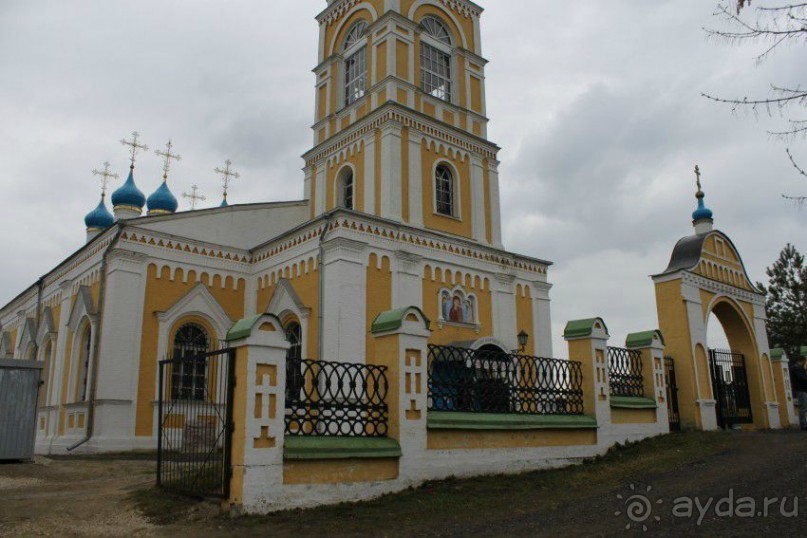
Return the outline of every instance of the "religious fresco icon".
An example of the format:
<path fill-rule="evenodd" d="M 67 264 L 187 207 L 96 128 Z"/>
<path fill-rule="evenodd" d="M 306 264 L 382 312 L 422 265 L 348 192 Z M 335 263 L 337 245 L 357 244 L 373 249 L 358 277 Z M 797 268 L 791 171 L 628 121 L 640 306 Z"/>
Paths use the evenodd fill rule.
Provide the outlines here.
<path fill-rule="evenodd" d="M 440 316 L 443 321 L 449 321 L 454 323 L 475 324 L 476 320 L 475 307 L 476 309 L 475 297 L 467 295 L 460 290 L 455 290 L 452 292 L 448 290 L 442 290 L 440 294 Z"/>

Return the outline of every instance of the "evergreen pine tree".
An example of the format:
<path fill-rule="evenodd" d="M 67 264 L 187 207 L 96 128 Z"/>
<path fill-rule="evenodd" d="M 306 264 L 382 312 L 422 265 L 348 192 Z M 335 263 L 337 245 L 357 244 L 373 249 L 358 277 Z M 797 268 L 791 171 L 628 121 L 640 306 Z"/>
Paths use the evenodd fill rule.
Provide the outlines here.
<path fill-rule="evenodd" d="M 790 358 L 798 356 L 800 347 L 807 344 L 807 269 L 804 256 L 792 245 L 788 244 L 780 254 L 779 259 L 765 271 L 769 279 L 768 287 L 758 282 L 758 286 L 767 294 L 766 303 L 768 319 L 768 336 L 771 347 L 783 347 Z"/>

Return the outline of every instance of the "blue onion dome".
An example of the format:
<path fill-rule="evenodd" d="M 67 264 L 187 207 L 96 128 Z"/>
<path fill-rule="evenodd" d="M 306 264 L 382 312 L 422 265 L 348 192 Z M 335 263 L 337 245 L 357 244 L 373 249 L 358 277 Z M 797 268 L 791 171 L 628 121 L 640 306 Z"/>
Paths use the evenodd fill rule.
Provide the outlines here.
<path fill-rule="evenodd" d="M 159 188 L 150 196 L 148 197 L 147 204 L 149 214 L 171 214 L 175 213 L 178 207 L 178 202 L 176 198 L 171 192 L 166 181 L 163 181 Z"/>
<path fill-rule="evenodd" d="M 126 182 L 111 195 L 112 208 L 129 207 L 140 212 L 146 204 L 146 198 L 142 191 L 138 189 L 135 183 L 133 175 L 133 168 L 131 168 Z"/>
<path fill-rule="evenodd" d="M 224 198 L 221 204 L 220 205 L 221 208 L 225 208 L 229 206 L 227 199 L 228 198 Z"/>
<path fill-rule="evenodd" d="M 105 202 L 105 197 L 102 196 L 100 203 L 96 208 L 85 216 L 85 224 L 88 230 L 104 230 L 110 227 L 114 224 L 115 220 L 113 216 L 107 208 Z"/>
<path fill-rule="evenodd" d="M 713 217 L 713 213 L 710 209 L 706 207 L 704 201 L 705 195 L 702 191 L 698 191 L 696 196 L 698 200 L 698 208 L 693 212 L 692 217 L 694 221 L 710 219 L 714 218 Z"/>

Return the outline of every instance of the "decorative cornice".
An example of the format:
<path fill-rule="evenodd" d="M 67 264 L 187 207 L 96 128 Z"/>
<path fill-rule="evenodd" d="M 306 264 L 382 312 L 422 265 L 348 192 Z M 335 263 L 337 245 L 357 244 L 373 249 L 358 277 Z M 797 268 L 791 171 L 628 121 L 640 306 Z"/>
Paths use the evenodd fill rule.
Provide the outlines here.
<path fill-rule="evenodd" d="M 732 285 L 706 278 L 689 271 L 682 271 L 680 275 L 683 283 L 693 285 L 699 288 L 718 294 L 723 295 L 747 302 L 751 303 L 757 306 L 765 306 L 765 296 Z"/>
<path fill-rule="evenodd" d="M 315 147 L 302 156 L 308 165 L 324 160 L 334 153 L 362 138 L 365 134 L 378 128 L 388 121 L 395 121 L 406 127 L 415 129 L 426 135 L 470 152 L 479 154 L 488 159 L 496 159 L 499 148 L 493 143 L 437 121 L 427 116 L 390 101 L 380 107 L 342 132 Z"/>

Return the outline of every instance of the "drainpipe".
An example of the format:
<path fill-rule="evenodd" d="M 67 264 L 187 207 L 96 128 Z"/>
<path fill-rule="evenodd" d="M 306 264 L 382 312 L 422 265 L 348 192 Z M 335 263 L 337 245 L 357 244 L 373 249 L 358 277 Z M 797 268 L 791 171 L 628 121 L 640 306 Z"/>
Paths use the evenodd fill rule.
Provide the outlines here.
<path fill-rule="evenodd" d="M 317 360 L 323 360 L 324 318 L 323 314 L 324 300 L 324 241 L 333 215 L 329 213 L 326 217 L 325 225 L 319 241 L 319 282 L 318 305 L 318 353 Z"/>
<path fill-rule="evenodd" d="M 90 382 L 90 389 L 88 403 L 87 423 L 85 436 L 77 443 L 67 448 L 68 453 L 88 442 L 93 437 L 94 429 L 95 403 L 97 384 L 97 375 L 101 338 L 101 331 L 103 323 L 104 303 L 106 290 L 108 257 L 112 249 L 116 246 L 125 227 L 125 224 L 118 222 L 119 227 L 113 239 L 105 250 L 101 262 L 99 293 L 96 328 L 93 338 L 93 354 L 90 367 L 92 375 Z"/>
<path fill-rule="evenodd" d="M 37 340 L 37 335 L 38 335 L 41 323 L 41 313 L 42 295 L 44 284 L 44 277 L 40 277 L 37 283 L 37 295 L 36 318 L 36 334 L 33 335 L 33 343 L 34 353 L 33 360 L 36 361 L 38 356 L 39 348 Z M 40 379 L 40 385 L 42 382 Z"/>

